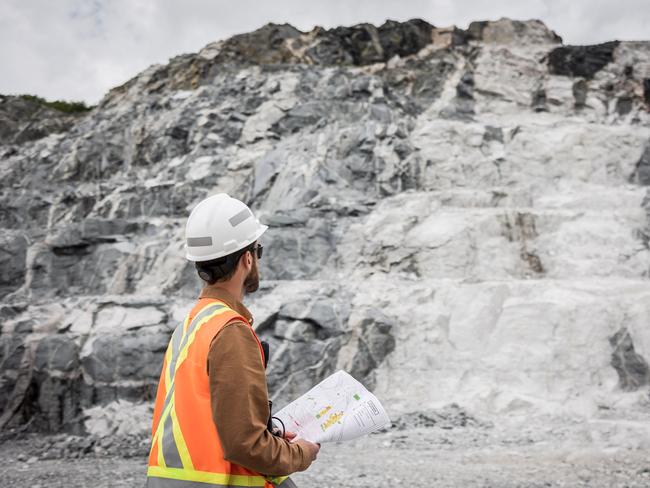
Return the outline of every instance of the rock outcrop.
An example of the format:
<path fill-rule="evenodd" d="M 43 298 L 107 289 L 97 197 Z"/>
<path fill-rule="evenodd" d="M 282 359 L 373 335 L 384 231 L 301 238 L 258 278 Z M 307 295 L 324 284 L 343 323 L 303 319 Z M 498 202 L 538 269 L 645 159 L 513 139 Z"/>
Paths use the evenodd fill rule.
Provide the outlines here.
<path fill-rule="evenodd" d="M 85 114 L 81 113 L 66 113 L 47 106 L 33 97 L 0 95 L 0 145 L 20 144 L 42 138 L 50 134 L 65 132 Z"/>
<path fill-rule="evenodd" d="M 508 413 L 586 415 L 635 408 L 647 401 L 650 303 L 650 182 L 649 42 L 616 42 L 595 46 L 563 46 L 559 37 L 540 22 L 501 21 L 472 23 L 467 30 L 435 27 L 421 20 L 302 32 L 288 25 L 270 25 L 151 67 L 107 94 L 98 107 L 62 131 L 47 131 L 32 140 L 3 135 L 0 144 L 0 225 L 3 229 L 0 286 L 0 427 L 29 424 L 46 431 L 101 432 L 100 406 L 114 409 L 153 400 L 166 341 L 197 295 L 201 283 L 183 259 L 183 225 L 191 207 L 209 194 L 225 191 L 246 201 L 271 228 L 264 237 L 263 288 L 249 299 L 257 330 L 271 345 L 269 387 L 278 406 L 340 367 L 374 388 L 392 414 L 438 409 L 452 403 L 480 415 Z"/>

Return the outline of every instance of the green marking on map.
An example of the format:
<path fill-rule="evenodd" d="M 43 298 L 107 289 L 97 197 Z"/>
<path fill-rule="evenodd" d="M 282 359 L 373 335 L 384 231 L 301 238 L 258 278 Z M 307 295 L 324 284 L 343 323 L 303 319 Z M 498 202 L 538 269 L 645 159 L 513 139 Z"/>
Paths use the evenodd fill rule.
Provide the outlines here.
<path fill-rule="evenodd" d="M 359 399 L 360 401 L 360 396 L 358 394 L 354 394 L 354 399 L 358 401 Z"/>

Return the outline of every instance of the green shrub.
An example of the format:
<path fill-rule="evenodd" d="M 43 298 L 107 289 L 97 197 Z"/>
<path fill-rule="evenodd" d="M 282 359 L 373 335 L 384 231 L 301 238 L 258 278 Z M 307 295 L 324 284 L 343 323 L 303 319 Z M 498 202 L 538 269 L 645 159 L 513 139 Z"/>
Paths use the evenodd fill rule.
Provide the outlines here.
<path fill-rule="evenodd" d="M 48 101 L 40 97 L 33 95 L 23 94 L 21 98 L 38 103 L 38 104 L 66 113 L 82 113 L 93 109 L 93 106 L 88 106 L 83 102 L 74 101 L 70 102 L 62 100 Z"/>

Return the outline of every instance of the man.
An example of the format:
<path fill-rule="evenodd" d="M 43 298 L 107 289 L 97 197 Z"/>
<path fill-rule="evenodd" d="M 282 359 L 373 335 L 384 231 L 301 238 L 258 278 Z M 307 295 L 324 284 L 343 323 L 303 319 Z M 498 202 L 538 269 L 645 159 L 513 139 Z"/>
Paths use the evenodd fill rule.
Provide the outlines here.
<path fill-rule="evenodd" d="M 316 459 L 320 446 L 302 439 L 292 442 L 296 435 L 288 432 L 284 438 L 275 435 L 267 428 L 270 414 L 265 372 L 266 354 L 252 327 L 253 318 L 242 302 L 244 294 L 256 291 L 259 285 L 258 261 L 262 256 L 262 247 L 257 241 L 268 227 L 259 223 L 245 204 L 225 194 L 217 194 L 202 201 L 191 211 L 186 228 L 186 258 L 194 262 L 199 275 L 205 284 L 197 303 L 184 321 L 174 332 L 165 355 L 155 403 L 147 483 L 148 488 L 163 488 L 253 486 L 271 487 L 293 485 L 286 475 L 304 470 Z"/>

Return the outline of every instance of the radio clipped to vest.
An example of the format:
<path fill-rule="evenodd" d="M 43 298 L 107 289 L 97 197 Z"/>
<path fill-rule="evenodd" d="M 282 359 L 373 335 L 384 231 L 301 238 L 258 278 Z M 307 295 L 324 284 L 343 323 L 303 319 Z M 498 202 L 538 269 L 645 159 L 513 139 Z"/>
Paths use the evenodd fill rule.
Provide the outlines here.
<path fill-rule="evenodd" d="M 268 365 L 270 354 L 270 347 L 267 341 L 260 341 L 264 354 L 264 366 L 266 370 Z"/>
<path fill-rule="evenodd" d="M 274 435 L 284 438 L 286 431 L 282 420 L 272 415 L 273 402 L 269 399 L 269 417 L 267 421 L 267 429 Z M 270 353 L 270 348 L 269 343 L 265 341 L 260 341 L 264 354 L 264 366 L 266 370 L 269 361 Z M 282 426 L 282 431 L 278 428 L 273 425 L 273 419 L 277 420 Z"/>

